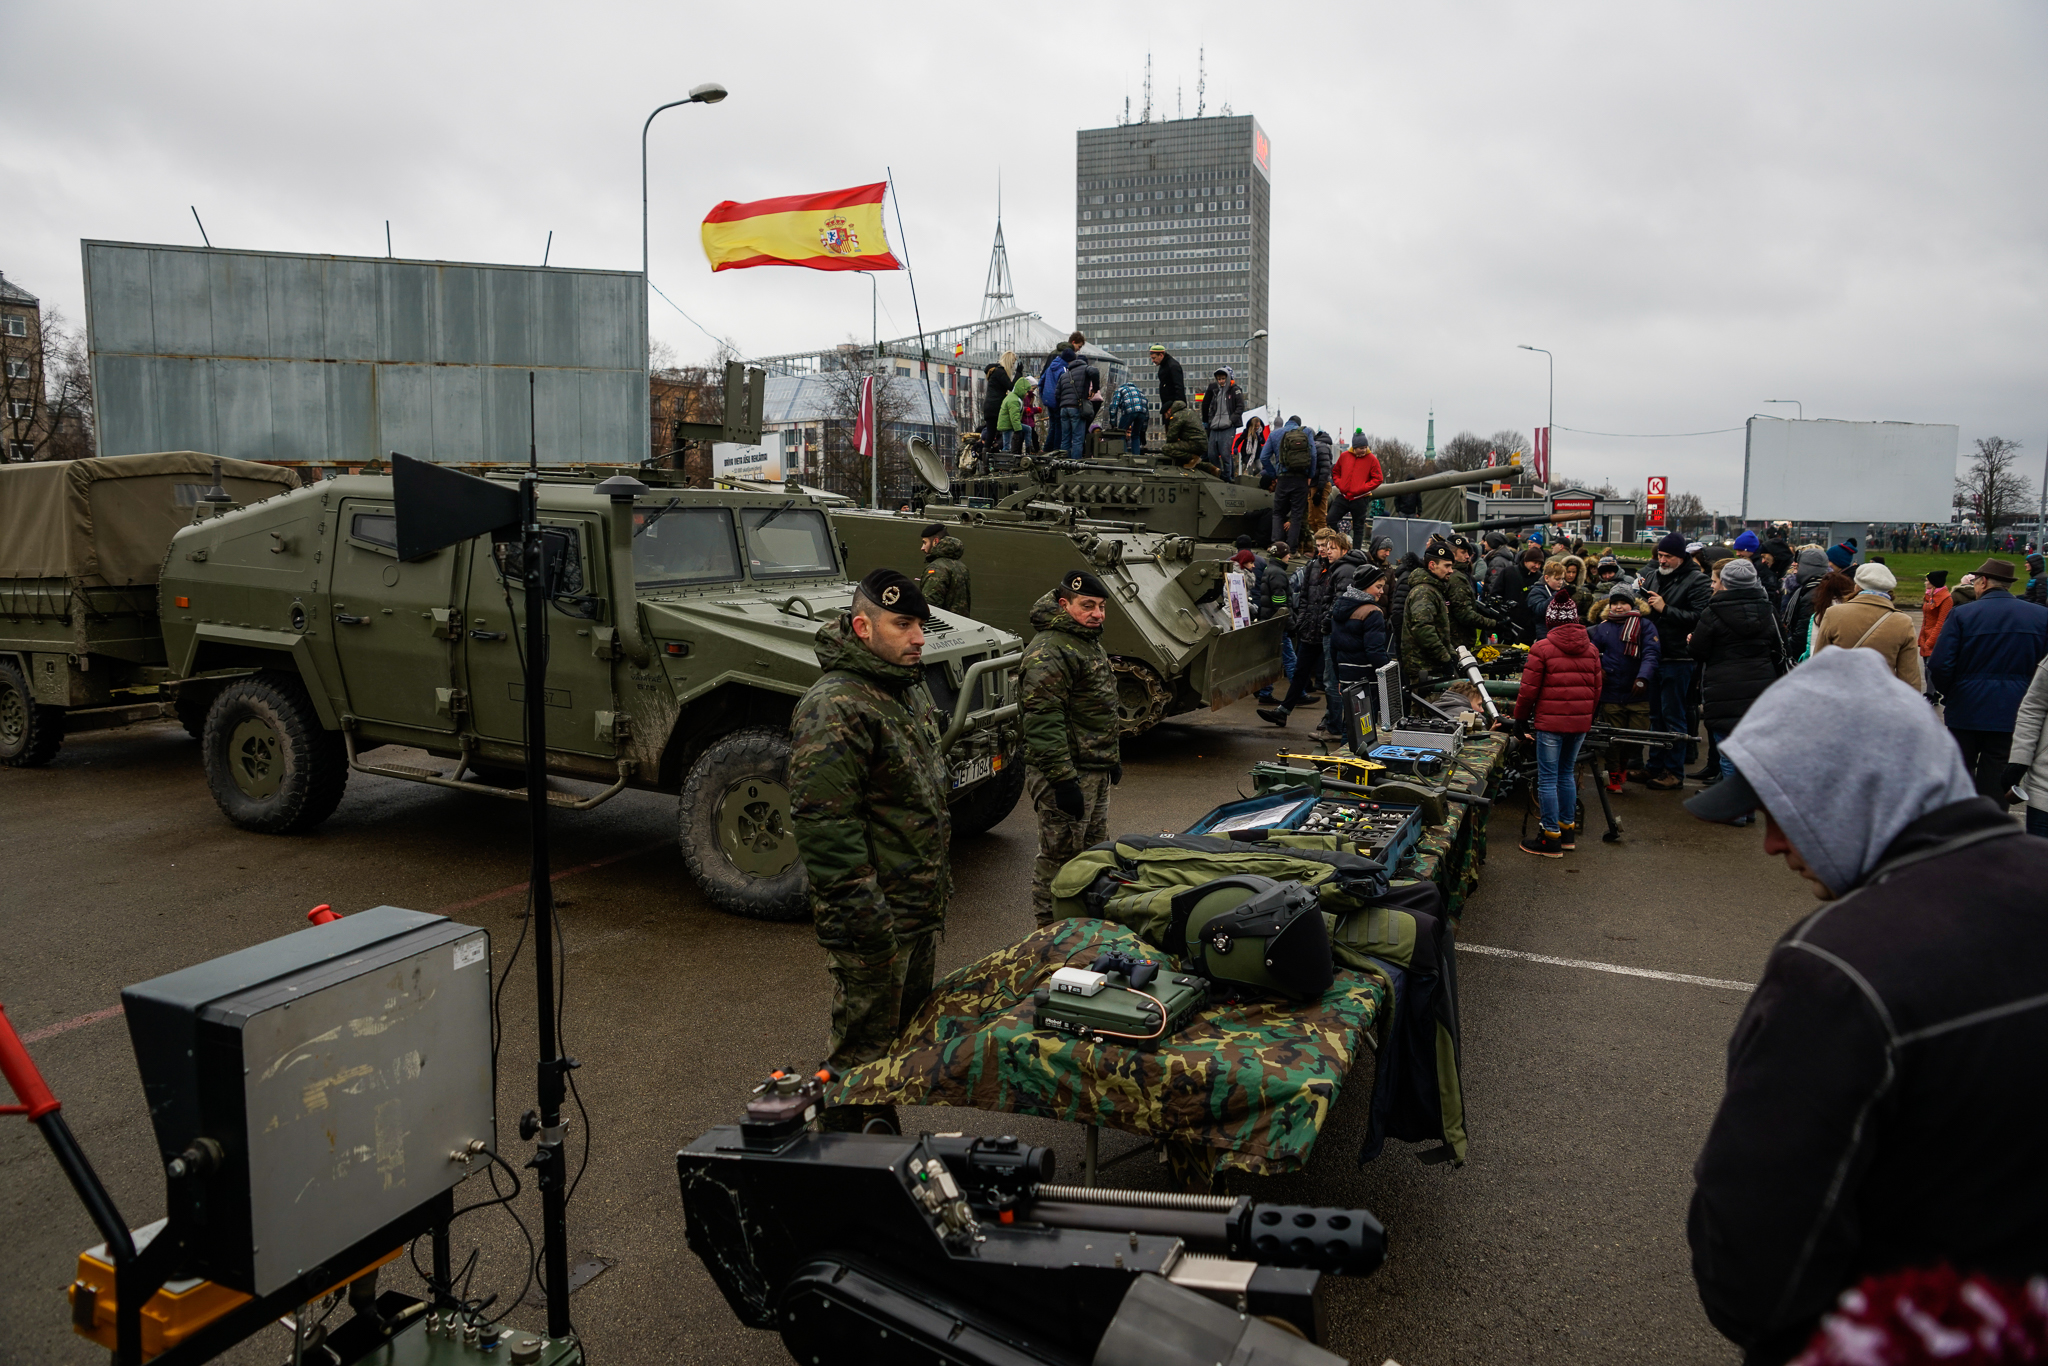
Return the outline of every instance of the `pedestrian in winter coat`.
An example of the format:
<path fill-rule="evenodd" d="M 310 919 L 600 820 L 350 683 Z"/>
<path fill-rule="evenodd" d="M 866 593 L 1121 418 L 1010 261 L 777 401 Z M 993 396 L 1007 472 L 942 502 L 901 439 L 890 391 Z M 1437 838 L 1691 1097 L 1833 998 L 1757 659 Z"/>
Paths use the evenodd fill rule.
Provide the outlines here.
<path fill-rule="evenodd" d="M 1644 582 L 1644 600 L 1659 630 L 1662 654 L 1653 710 L 1653 729 L 1692 735 L 1698 726 L 1691 704 L 1694 661 L 1687 642 L 1713 592 L 1707 579 L 1692 560 L 1684 538 L 1674 532 L 1661 539 L 1654 548 L 1657 565 Z M 1682 785 L 1688 745 L 1675 744 L 1650 755 L 1648 787 L 1673 791 Z"/>
<path fill-rule="evenodd" d="M 1566 585 L 1566 575 L 1563 557 L 1554 557 L 1543 564 L 1540 582 L 1532 587 L 1525 596 L 1523 606 L 1525 615 L 1532 616 L 1536 620 L 1531 641 L 1541 641 L 1549 630 L 1547 614 L 1549 604 L 1553 598 L 1560 594 L 1571 596 Z"/>
<path fill-rule="evenodd" d="M 1157 388 L 1162 409 L 1176 401 L 1185 401 L 1187 397 L 1181 363 L 1167 352 L 1163 346 L 1155 344 L 1150 349 L 1150 358 L 1157 368 Z"/>
<path fill-rule="evenodd" d="M 1771 539 L 1763 542 L 1756 558 L 1761 582 L 1767 596 L 1775 606 L 1782 606 L 1782 590 L 1785 577 L 1793 569 L 1794 560 L 1788 545 L 1782 539 Z"/>
<path fill-rule="evenodd" d="M 1954 605 L 1959 606 L 1976 600 L 1980 592 L 1975 573 L 1963 575 L 1952 595 Z"/>
<path fill-rule="evenodd" d="M 1037 377 L 1027 377 L 1030 386 L 1023 395 L 1023 437 L 1026 450 L 1033 453 L 1040 451 L 1045 443 L 1041 442 L 1038 425 L 1040 415 L 1044 412 Z"/>
<path fill-rule="evenodd" d="M 1352 549 L 1346 536 L 1325 528 L 1314 536 L 1316 556 L 1306 567 L 1299 590 L 1294 593 L 1288 631 L 1295 647 L 1295 666 L 1286 699 L 1275 707 L 1259 709 L 1258 715 L 1272 724 L 1284 727 L 1291 711 L 1302 705 L 1319 686 L 1327 692 L 1326 667 L 1326 643 L 1331 605 L 1348 588 L 1355 572 L 1368 563 L 1363 553 Z"/>
<path fill-rule="evenodd" d="M 2044 560 L 2041 553 L 2027 555 L 2026 562 L 2030 576 L 2026 585 L 2023 597 L 2025 601 L 2039 605 L 2048 606 L 2048 575 L 2044 575 Z"/>
<path fill-rule="evenodd" d="M 1001 364 L 990 364 L 985 371 L 986 387 L 982 402 L 982 431 L 989 450 L 995 450 L 999 444 L 998 438 L 1000 411 L 1010 393 L 1013 380 Z"/>
<path fill-rule="evenodd" d="M 1382 601 L 1389 580 L 1377 565 L 1368 563 L 1356 567 L 1348 587 L 1333 602 L 1330 617 L 1329 647 L 1334 661 L 1333 675 L 1336 686 L 1327 701 L 1326 727 L 1345 734 L 1343 693 L 1367 681 L 1392 658 L 1391 637 Z"/>
<path fill-rule="evenodd" d="M 1858 567 L 1853 580 L 1860 590 L 1855 597 L 1832 606 L 1815 632 L 1815 650 L 1828 646 L 1874 649 L 1884 656 L 1896 677 L 1918 691 L 1924 687 L 1918 645 L 1918 633 L 1910 615 L 1895 605 L 1892 596 L 1897 580 L 1885 563 L 1868 562 Z"/>
<path fill-rule="evenodd" d="M 1407 576 L 1406 591 L 1398 612 L 1401 672 L 1405 683 L 1411 687 L 1420 686 L 1425 679 L 1450 675 L 1455 672 L 1452 623 L 1446 581 L 1457 572 L 1451 548 L 1439 541 L 1429 544 L 1422 565 Z"/>
<path fill-rule="evenodd" d="M 1126 381 L 1114 392 L 1107 415 L 1107 427 L 1125 435 L 1127 455 L 1136 455 L 1142 453 L 1149 423 L 1149 407 L 1143 393 L 1134 382 Z"/>
<path fill-rule="evenodd" d="M 1577 757 L 1598 708 L 1603 682 L 1600 653 L 1590 641 L 1570 595 L 1559 592 L 1544 612 L 1547 629 L 1524 665 L 1514 711 L 1515 722 L 1533 728 L 1538 767 L 1537 790 L 1541 828 L 1538 834 L 1521 842 L 1523 852 L 1555 858 L 1574 846 L 1578 819 L 1575 771 Z"/>
<path fill-rule="evenodd" d="M 1947 570 L 1938 569 L 1927 572 L 1921 607 L 1921 624 L 1918 636 L 1918 651 L 1922 660 L 1923 679 L 1928 689 L 1932 688 L 1931 680 L 1927 680 L 1926 660 L 1932 654 L 1942 626 L 1953 605 L 1953 600 L 1946 586 Z"/>
<path fill-rule="evenodd" d="M 1580 613 L 1580 618 L 1583 624 L 1590 613 L 1593 595 L 1587 583 L 1586 563 L 1583 557 L 1575 552 L 1560 557 L 1565 568 L 1565 585 Z"/>
<path fill-rule="evenodd" d="M 1815 605 L 1813 595 L 1815 588 L 1834 568 L 1818 546 L 1806 546 L 1798 552 L 1795 574 L 1786 575 L 1783 589 L 1785 600 L 1779 614 L 1789 658 L 1795 663 L 1803 661 L 1807 656 Z"/>
<path fill-rule="evenodd" d="M 2048 654 L 2048 609 L 2012 597 L 2013 567 L 2009 561 L 1991 558 L 1975 572 L 1982 590 L 1975 601 L 1951 609 L 1929 664 L 1935 685 L 1943 698 L 1945 723 L 1961 748 L 1980 793 L 2006 806 L 2010 799 L 1998 783 L 2007 763 L 2018 705 L 2041 659 Z"/>
<path fill-rule="evenodd" d="M 1541 604 L 1532 604 L 1528 596 L 1531 589 L 1542 585 L 1545 559 L 1543 548 L 1538 545 L 1529 545 L 1522 548 L 1517 559 L 1507 566 L 1496 579 L 1492 589 L 1493 596 L 1510 604 L 1507 622 L 1512 640 L 1522 643 L 1532 643 L 1539 636 L 1543 609 L 1547 604 L 1547 596 Z"/>
<path fill-rule="evenodd" d="M 1650 725 L 1650 699 L 1661 656 L 1661 644 L 1656 625 L 1643 616 L 1632 589 L 1618 584 L 1607 595 L 1601 621 L 1588 629 L 1588 637 L 1601 656 L 1603 683 L 1598 719 L 1600 724 L 1623 729 L 1648 730 Z M 1640 768 L 1645 754 L 1642 745 L 1615 745 L 1609 759 L 1608 789 L 1614 793 L 1624 790 L 1626 772 Z"/>
<path fill-rule="evenodd" d="M 1087 430 L 1095 411 L 1091 397 L 1100 386 L 1100 374 L 1096 367 L 1077 353 L 1071 356 L 1061 374 L 1057 392 L 1057 397 L 1066 449 L 1071 458 L 1080 459 L 1084 455 Z"/>
<path fill-rule="evenodd" d="M 1728 740 L 1739 775 L 1689 800 L 1688 812 L 1713 822 L 1762 809 L 1765 853 L 1782 854 L 1826 905 L 1791 928 L 1774 948 L 1728 1044 L 1726 1091 L 1696 1164 L 1688 1233 L 1699 1298 L 1708 1318 L 1755 1363 L 1780 1363 L 1800 1352 L 1840 1295 L 1876 1269 L 1946 1266 L 2021 1280 L 2048 1270 L 2048 1186 L 2038 1171 L 2048 1129 L 2048 921 L 2041 913 L 2048 849 L 1973 793 L 1969 776 L 1929 706 L 1895 681 L 1869 650 L 1828 650 L 1769 689 Z M 1929 1160 L 1952 1149 L 1962 1116 L 1972 1132 L 2001 1135 L 1958 1161 Z M 1925 1332 L 1972 1341 L 1930 1323 Z"/>
<path fill-rule="evenodd" d="M 1719 776 L 1708 781 L 1723 781 L 1734 771 L 1731 757 L 1722 743 L 1759 696 L 1788 669 L 1786 652 L 1773 611 L 1759 584 L 1755 566 L 1747 560 L 1729 560 L 1722 564 L 1720 587 L 1700 615 L 1689 640 L 1692 657 L 1703 670 L 1701 715 L 1720 757 Z"/>
<path fill-rule="evenodd" d="M 2026 794 L 2026 830 L 2031 835 L 2048 836 L 2048 659 L 2036 668 L 2034 677 L 2018 708 L 2007 767 L 2000 779 L 2003 791 L 2009 791 L 2024 782 Z"/>
<path fill-rule="evenodd" d="M 1366 532 L 1370 519 L 1370 501 L 1373 493 L 1384 481 L 1382 465 L 1375 453 L 1369 449 L 1364 432 L 1360 429 L 1354 432 L 1350 446 L 1336 457 L 1333 478 L 1334 489 L 1326 510 L 1326 525 L 1339 526 L 1346 515 L 1353 518 L 1351 533 L 1356 538 Z"/>
<path fill-rule="evenodd" d="M 1204 431 L 1209 463 L 1234 479 L 1235 467 L 1232 445 L 1245 409 L 1244 397 L 1229 367 L 1218 366 L 1200 402 L 1200 425 Z"/>
<path fill-rule="evenodd" d="M 1026 425 L 1026 406 L 1031 390 L 1031 380 L 1027 377 L 1021 377 L 1014 382 L 1009 393 L 1002 400 L 995 425 L 1003 444 L 1001 449 L 1016 454 L 1021 448 L 1020 436 Z"/>

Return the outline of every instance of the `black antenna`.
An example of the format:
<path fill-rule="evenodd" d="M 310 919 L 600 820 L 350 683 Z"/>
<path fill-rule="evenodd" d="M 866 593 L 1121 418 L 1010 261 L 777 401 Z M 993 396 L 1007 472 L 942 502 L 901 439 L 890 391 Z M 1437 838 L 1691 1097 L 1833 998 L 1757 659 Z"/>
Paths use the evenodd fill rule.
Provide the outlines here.
<path fill-rule="evenodd" d="M 1152 102 L 1151 55 L 1148 51 L 1146 58 L 1143 94 L 1143 103 L 1140 122 L 1149 124 L 1151 120 Z"/>
<path fill-rule="evenodd" d="M 1198 120 L 1203 117 L 1205 112 L 1205 48 L 1198 47 L 1197 111 L 1195 116 Z"/>
<path fill-rule="evenodd" d="M 210 240 L 197 212 L 196 206 L 190 206 L 196 223 L 199 227 L 202 234 L 202 239 L 206 246 L 210 249 Z"/>
<path fill-rule="evenodd" d="M 544 252 L 543 267 L 547 267 L 549 256 L 551 253 L 552 231 L 551 229 L 548 234 L 546 246 Z"/>
<path fill-rule="evenodd" d="M 538 475 L 537 448 L 537 433 L 535 393 L 536 378 L 534 372 L 529 371 L 529 472 Z"/>

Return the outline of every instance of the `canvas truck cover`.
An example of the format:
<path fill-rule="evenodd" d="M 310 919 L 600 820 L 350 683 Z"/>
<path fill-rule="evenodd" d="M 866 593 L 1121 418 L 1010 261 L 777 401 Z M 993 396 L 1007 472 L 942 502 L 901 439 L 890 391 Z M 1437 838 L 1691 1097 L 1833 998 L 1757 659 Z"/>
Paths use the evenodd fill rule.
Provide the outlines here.
<path fill-rule="evenodd" d="M 0 579 L 66 578 L 85 581 L 88 586 L 154 585 L 173 534 L 190 523 L 199 498 L 212 486 L 215 464 L 219 465 L 222 485 L 237 503 L 251 503 L 300 486 L 298 474 L 287 468 L 190 452 L 167 452 L 0 466 Z"/>

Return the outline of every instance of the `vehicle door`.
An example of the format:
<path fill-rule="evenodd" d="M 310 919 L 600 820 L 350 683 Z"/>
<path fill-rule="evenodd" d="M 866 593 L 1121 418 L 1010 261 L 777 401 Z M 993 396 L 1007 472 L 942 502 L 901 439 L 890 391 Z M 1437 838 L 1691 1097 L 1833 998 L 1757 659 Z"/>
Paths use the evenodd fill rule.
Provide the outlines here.
<path fill-rule="evenodd" d="M 589 517 L 543 514 L 542 525 L 560 569 L 544 622 L 549 640 L 547 678 L 547 749 L 610 757 L 617 751 L 609 716 L 615 711 L 612 661 L 594 656 L 594 629 L 605 619 L 603 592 L 604 527 Z M 526 600 L 523 582 L 502 571 L 506 553 L 517 549 L 482 538 L 472 542 L 464 620 L 465 678 L 474 733 L 481 738 L 524 746 L 524 671 Z"/>
<path fill-rule="evenodd" d="M 331 577 L 331 627 L 346 691 L 348 712 L 366 721 L 448 735 L 458 727 L 449 702 L 456 646 L 451 639 L 459 627 L 456 567 L 464 556 L 460 547 L 447 548 L 410 563 L 400 563 L 396 549 L 396 519 L 391 500 L 349 498 L 341 502 Z"/>

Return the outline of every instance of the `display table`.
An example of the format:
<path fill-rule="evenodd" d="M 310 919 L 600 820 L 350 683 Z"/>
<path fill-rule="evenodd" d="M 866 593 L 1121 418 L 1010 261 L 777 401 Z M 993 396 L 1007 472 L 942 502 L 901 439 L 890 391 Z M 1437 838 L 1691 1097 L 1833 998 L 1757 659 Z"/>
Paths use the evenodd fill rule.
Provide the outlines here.
<path fill-rule="evenodd" d="M 1456 925 L 1466 899 L 1477 886 L 1479 865 L 1485 861 L 1489 808 L 1448 801 L 1443 823 L 1426 827 L 1414 853 L 1397 868 L 1393 881 L 1397 886 L 1422 881 L 1435 882 L 1442 896 L 1442 913 Z M 1452 758 L 1444 782 L 1454 791 L 1489 797 L 1497 790 L 1506 762 L 1510 738 L 1505 732 L 1482 731 L 1469 735 Z"/>
<path fill-rule="evenodd" d="M 1270 1175 L 1302 1169 L 1382 1009 L 1384 986 L 1362 974 L 1340 969 L 1330 990 L 1318 1003 L 1266 1002 L 1211 1007 L 1151 1053 L 1034 1028 L 1033 990 L 1069 961 L 1083 966 L 1105 950 L 1161 958 L 1130 929 L 1099 919 L 1063 919 L 944 978 L 886 1057 L 849 1071 L 826 1097 L 829 1104 L 951 1105 L 1040 1116 L 1116 1129 L 1154 1139 L 1186 1189 L 1207 1189 L 1222 1169 Z"/>

